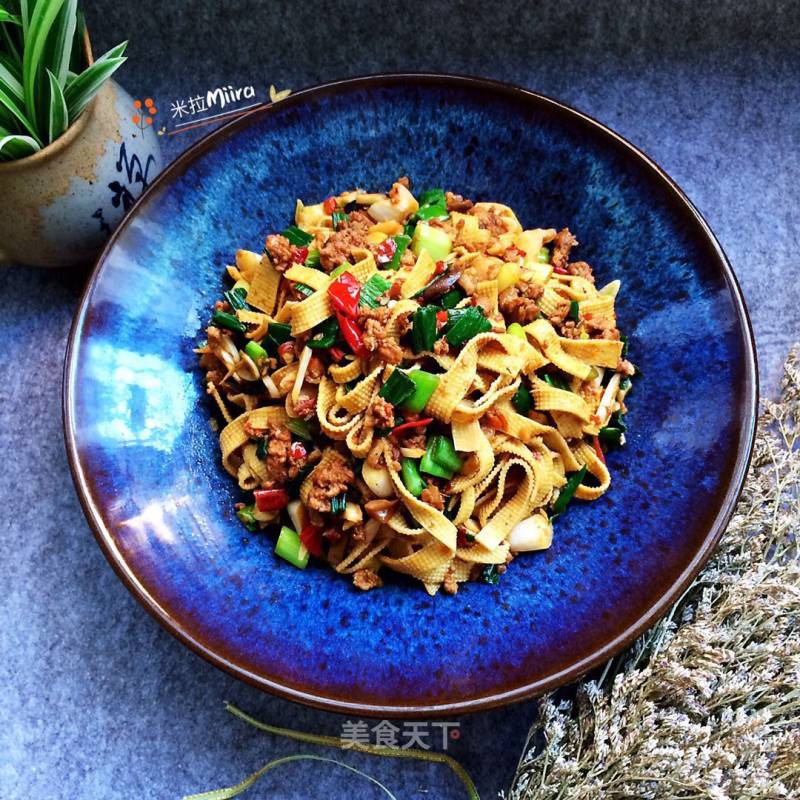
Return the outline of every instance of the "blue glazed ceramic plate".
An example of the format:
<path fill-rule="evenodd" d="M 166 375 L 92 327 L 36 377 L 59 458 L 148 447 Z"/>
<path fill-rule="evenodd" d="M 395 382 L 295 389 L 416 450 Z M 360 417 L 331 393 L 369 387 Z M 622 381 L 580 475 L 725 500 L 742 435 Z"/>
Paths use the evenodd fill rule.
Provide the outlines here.
<path fill-rule="evenodd" d="M 65 430 L 72 471 L 88 518 L 112 566 L 144 606 L 173 634 L 211 662 L 264 689 L 325 708 L 383 715 L 408 715 L 472 710 L 513 701 L 567 682 L 612 655 L 662 615 L 707 559 L 732 512 L 749 460 L 754 432 L 757 391 L 754 347 L 744 304 L 730 266 L 707 226 L 675 184 L 639 151 L 600 124 L 547 98 L 501 84 L 466 78 L 408 75 L 355 79 L 300 92 L 274 107 L 259 108 L 200 141 L 160 176 L 127 217 L 100 258 L 76 317 L 66 362 Z M 619 324 L 630 336 L 631 356 L 645 372 L 630 398 L 628 447 L 609 455 L 613 481 L 610 492 L 594 504 L 577 503 L 558 521 L 551 550 L 519 557 L 497 585 L 467 584 L 454 596 L 429 597 L 420 586 L 396 580 L 379 592 L 362 593 L 322 566 L 300 571 L 274 558 L 272 537 L 247 534 L 231 513 L 239 491 L 219 463 L 218 439 L 209 426 L 210 408 L 192 352 L 237 247 L 261 250 L 266 233 L 285 227 L 297 198 L 318 199 L 355 185 L 379 189 L 405 173 L 417 187 L 444 186 L 476 200 L 494 200 L 513 206 L 525 226 L 570 226 L 602 282 L 620 277 Z"/>

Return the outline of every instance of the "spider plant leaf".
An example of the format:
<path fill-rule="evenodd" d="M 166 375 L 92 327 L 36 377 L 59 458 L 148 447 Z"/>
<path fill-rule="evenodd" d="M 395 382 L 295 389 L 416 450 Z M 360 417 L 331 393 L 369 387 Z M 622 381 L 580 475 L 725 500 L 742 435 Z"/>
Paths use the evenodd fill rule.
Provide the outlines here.
<path fill-rule="evenodd" d="M 0 54 L 0 88 L 2 88 L 8 93 L 14 96 L 18 102 L 21 108 L 24 103 L 23 87 L 19 79 L 5 63 L 2 54 Z"/>
<path fill-rule="evenodd" d="M 21 64 L 11 55 L 5 52 L 0 52 L 0 64 L 6 71 L 12 75 L 21 88 Z"/>
<path fill-rule="evenodd" d="M 68 127 L 68 116 L 67 107 L 62 88 L 56 76 L 48 69 L 47 74 L 49 81 L 50 96 L 48 130 L 48 142 L 54 142 Z"/>
<path fill-rule="evenodd" d="M 41 149 L 36 140 L 31 137 L 22 135 L 15 134 L 5 135 L 0 134 L 0 161 L 20 159 L 33 154 Z"/>
<path fill-rule="evenodd" d="M 41 140 L 34 126 L 27 116 L 23 101 L 19 99 L 14 86 L 7 86 L 0 76 L 0 117 L 5 127 L 12 129 L 17 126 L 20 131 L 25 131 L 41 146 Z"/>
<path fill-rule="evenodd" d="M 28 0 L 20 0 L 20 15 L 24 38 L 27 38 L 30 20 L 29 8 L 29 4 Z M 33 0 L 34 5 L 37 0 Z"/>
<path fill-rule="evenodd" d="M 0 23 L 8 23 L 17 25 L 22 26 L 22 21 L 20 17 L 16 15 L 12 14 L 4 8 L 0 7 Z"/>
<path fill-rule="evenodd" d="M 126 60 L 124 56 L 109 58 L 107 53 L 91 65 L 69 83 L 64 93 L 67 104 L 70 122 L 74 121 L 94 96 L 103 84 L 121 65 Z"/>
<path fill-rule="evenodd" d="M 22 52 L 23 48 L 22 39 L 22 27 L 14 27 L 7 25 L 0 25 L 0 46 L 5 45 L 6 57 L 19 64 L 19 71 L 21 75 Z"/>
<path fill-rule="evenodd" d="M 78 0 L 65 0 L 63 7 L 56 18 L 47 41 L 43 65 L 53 73 L 62 88 L 64 87 L 70 59 L 72 44 L 76 27 L 77 7 Z"/>
<path fill-rule="evenodd" d="M 25 50 L 23 58 L 23 83 L 26 109 L 34 124 L 39 130 L 46 129 L 48 120 L 37 109 L 37 90 L 40 95 L 43 88 L 39 78 L 44 76 L 43 56 L 48 36 L 65 0 L 47 0 L 47 2 L 37 2 L 33 8 L 25 41 Z M 23 12 L 27 3 L 23 0 Z"/>

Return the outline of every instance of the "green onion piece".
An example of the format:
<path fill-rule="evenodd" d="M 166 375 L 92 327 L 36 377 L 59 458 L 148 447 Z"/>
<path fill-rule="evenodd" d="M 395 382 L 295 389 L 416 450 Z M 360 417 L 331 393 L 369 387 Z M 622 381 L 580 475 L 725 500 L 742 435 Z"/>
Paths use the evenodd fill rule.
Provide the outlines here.
<path fill-rule="evenodd" d="M 442 308 L 446 310 L 452 309 L 465 298 L 465 293 L 459 288 L 453 288 L 444 295 L 442 296 L 441 301 Z"/>
<path fill-rule="evenodd" d="M 401 259 L 405 251 L 411 243 L 411 236 L 404 233 L 393 236 L 392 238 L 396 244 L 396 248 L 393 256 L 386 268 L 394 270 L 400 269 Z"/>
<path fill-rule="evenodd" d="M 265 460 L 267 456 L 269 440 L 268 436 L 263 436 L 259 441 L 256 452 L 256 456 L 261 460 Z"/>
<path fill-rule="evenodd" d="M 569 385 L 560 375 L 554 374 L 546 373 L 542 375 L 542 379 L 552 387 L 566 391 L 572 391 Z"/>
<path fill-rule="evenodd" d="M 317 249 L 309 250 L 308 255 L 304 263 L 305 266 L 312 268 L 320 268 L 320 251 Z"/>
<path fill-rule="evenodd" d="M 430 443 L 431 450 L 431 454 L 434 461 L 441 466 L 454 472 L 459 472 L 463 465 L 463 461 L 456 451 L 452 441 L 444 436 L 439 435 L 431 437 L 432 447 Z"/>
<path fill-rule="evenodd" d="M 247 290 L 242 287 L 235 287 L 228 291 L 224 292 L 224 298 L 234 310 L 240 310 L 246 308 L 246 302 Z"/>
<path fill-rule="evenodd" d="M 296 283 L 292 286 L 299 292 L 305 296 L 309 297 L 314 294 L 314 289 L 305 284 L 301 283 Z"/>
<path fill-rule="evenodd" d="M 340 331 L 338 322 L 335 317 L 331 317 L 320 323 L 313 329 L 312 335 L 306 342 L 307 346 L 313 349 L 323 349 L 328 348 L 334 345 L 338 339 Z"/>
<path fill-rule="evenodd" d="M 431 351 L 436 340 L 437 326 L 437 308 L 431 305 L 421 307 L 414 312 L 412 319 L 412 329 L 411 334 L 413 353 L 419 353 L 425 351 Z"/>
<path fill-rule="evenodd" d="M 556 517 L 564 512 L 579 486 L 583 480 L 587 473 L 588 469 L 585 464 L 580 470 L 576 472 L 569 478 L 552 507 L 551 519 Z"/>
<path fill-rule="evenodd" d="M 420 475 L 416 461 L 409 458 L 401 458 L 401 476 L 403 483 L 409 492 L 415 497 L 419 497 L 427 486 Z"/>
<path fill-rule="evenodd" d="M 613 412 L 609 420 L 609 424 L 614 427 L 618 428 L 624 432 L 628 430 L 627 426 L 624 419 L 625 414 L 618 410 L 618 411 Z"/>
<path fill-rule="evenodd" d="M 270 322 L 268 325 L 268 336 L 273 339 L 279 344 L 292 340 L 291 328 L 290 324 L 274 322 Z"/>
<path fill-rule="evenodd" d="M 345 272 L 349 270 L 352 266 L 349 262 L 345 261 L 345 262 L 332 270 L 329 275 L 330 279 L 333 280 L 337 278 Z"/>
<path fill-rule="evenodd" d="M 620 446 L 621 444 L 623 432 L 620 428 L 607 426 L 600 429 L 599 436 L 600 441 L 605 444 L 611 446 Z"/>
<path fill-rule="evenodd" d="M 532 406 L 532 397 L 530 392 L 526 386 L 520 384 L 520 386 L 512 398 L 512 404 L 518 413 L 526 417 Z"/>
<path fill-rule="evenodd" d="M 527 336 L 522 326 L 518 323 L 515 322 L 508 326 L 506 333 L 513 336 L 514 336 L 524 341 L 527 341 Z"/>
<path fill-rule="evenodd" d="M 481 572 L 481 580 L 485 583 L 493 585 L 497 585 L 499 581 L 500 576 L 497 570 L 497 565 L 491 564 L 484 566 Z"/>
<path fill-rule="evenodd" d="M 537 254 L 537 261 L 540 263 L 547 264 L 550 260 L 550 250 L 546 247 L 542 247 Z"/>
<path fill-rule="evenodd" d="M 254 341 L 249 341 L 243 350 L 256 364 L 259 361 L 268 357 L 267 351 L 258 343 Z"/>
<path fill-rule="evenodd" d="M 335 231 L 340 230 L 341 227 L 346 226 L 348 220 L 348 216 L 346 212 L 337 210 L 331 214 L 332 220 L 332 226 Z"/>
<path fill-rule="evenodd" d="M 420 471 L 447 480 L 451 480 L 455 473 L 451 470 L 438 464 L 427 451 L 420 461 Z"/>
<path fill-rule="evenodd" d="M 359 305 L 371 308 L 375 308 L 379 305 L 378 298 L 391 287 L 391 282 L 378 273 L 374 273 L 361 288 L 359 301 Z"/>
<path fill-rule="evenodd" d="M 218 327 L 222 327 L 240 333 L 245 333 L 247 329 L 246 325 L 239 320 L 236 316 L 227 312 L 217 311 L 213 313 L 211 320 L 212 324 Z"/>
<path fill-rule="evenodd" d="M 622 348 L 621 353 L 622 359 L 626 357 L 628 353 L 628 336 L 623 335 L 619 337 L 623 344 Z"/>
<path fill-rule="evenodd" d="M 492 328 L 491 322 L 486 318 L 482 309 L 478 306 L 472 306 L 464 310 L 465 312 L 461 317 L 446 334 L 447 342 L 454 347 L 460 347 L 468 340 L 481 333 L 490 331 Z"/>
<path fill-rule="evenodd" d="M 619 387 L 621 391 L 627 391 L 632 385 L 630 377 L 626 377 L 621 380 Z"/>
<path fill-rule="evenodd" d="M 288 430 L 297 436 L 308 441 L 312 441 L 313 438 L 311 429 L 308 422 L 300 418 L 289 418 L 285 423 Z"/>
<path fill-rule="evenodd" d="M 414 253 L 418 255 L 424 250 L 428 252 L 431 257 L 434 261 L 444 260 L 448 256 L 451 251 L 452 243 L 449 236 L 445 230 L 431 226 L 425 222 L 421 222 L 416 227 L 412 241 L 411 247 Z"/>
<path fill-rule="evenodd" d="M 423 411 L 428 401 L 438 386 L 440 381 L 439 376 L 420 369 L 408 372 L 407 375 L 414 383 L 415 387 L 413 394 L 402 403 L 403 410 L 410 413 L 419 413 Z"/>
<path fill-rule="evenodd" d="M 282 558 L 294 566 L 300 569 L 305 569 L 309 560 L 309 552 L 302 543 L 298 534 L 293 530 L 286 526 L 282 526 L 275 547 L 275 553 Z"/>
<path fill-rule="evenodd" d="M 572 300 L 570 303 L 568 314 L 568 318 L 576 323 L 579 323 L 580 315 L 578 301 Z"/>
<path fill-rule="evenodd" d="M 411 379 L 407 373 L 399 369 L 395 369 L 381 388 L 378 395 L 396 407 L 414 394 L 416 387 L 416 383 Z"/>
<path fill-rule="evenodd" d="M 306 247 L 313 242 L 315 237 L 311 234 L 294 225 L 292 225 L 282 232 L 282 235 L 293 244 L 299 247 Z"/>
<path fill-rule="evenodd" d="M 236 516 L 249 531 L 254 532 L 259 530 L 258 522 L 254 515 L 255 507 L 253 504 L 242 508 L 236 511 Z"/>
<path fill-rule="evenodd" d="M 445 194 L 441 188 L 427 190 L 421 194 L 419 200 L 419 209 L 414 215 L 414 220 L 426 220 L 436 218 L 446 218 L 448 215 Z"/>
<path fill-rule="evenodd" d="M 416 220 L 412 217 L 404 226 L 404 230 L 403 234 L 409 238 L 413 237 L 416 227 Z"/>
<path fill-rule="evenodd" d="M 330 500 L 330 514 L 340 515 L 344 512 L 347 502 L 347 494 L 345 491 L 334 497 Z"/>

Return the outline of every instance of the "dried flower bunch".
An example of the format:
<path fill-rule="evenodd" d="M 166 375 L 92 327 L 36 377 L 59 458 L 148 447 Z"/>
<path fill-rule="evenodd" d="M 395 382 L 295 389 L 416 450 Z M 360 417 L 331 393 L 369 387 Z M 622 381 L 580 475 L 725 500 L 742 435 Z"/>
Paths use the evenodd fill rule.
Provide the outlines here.
<path fill-rule="evenodd" d="M 760 423 L 751 472 L 734 517 L 712 561 L 669 615 L 631 650 L 610 662 L 599 676 L 580 683 L 567 699 L 564 694 L 547 696 L 538 703 L 539 719 L 530 734 L 509 796 L 510 800 L 613 800 L 617 798 L 711 798 L 715 800 L 800 797 L 800 559 L 797 552 L 800 529 L 800 361 L 794 352 L 786 362 L 780 403 L 767 402 Z"/>
<path fill-rule="evenodd" d="M 126 59 L 123 55 L 127 42 L 112 48 L 90 66 L 86 65 L 83 50 L 85 25 L 76 0 L 0 0 L 0 161 L 18 159 L 31 155 L 61 136 L 83 111 L 104 83 Z"/>

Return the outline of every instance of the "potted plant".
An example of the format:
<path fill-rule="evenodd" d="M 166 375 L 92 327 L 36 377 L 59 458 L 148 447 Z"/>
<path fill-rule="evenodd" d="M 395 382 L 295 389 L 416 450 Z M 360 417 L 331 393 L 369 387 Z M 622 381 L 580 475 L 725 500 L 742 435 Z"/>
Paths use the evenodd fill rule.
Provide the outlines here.
<path fill-rule="evenodd" d="M 157 138 L 150 124 L 145 124 L 131 97 L 108 78 L 124 63 L 125 41 L 94 61 L 83 19 L 75 0 L 0 0 L 0 261 L 61 267 L 90 261 L 136 197 L 144 190 L 161 167 Z M 147 120 L 158 111 L 148 97 Z"/>

